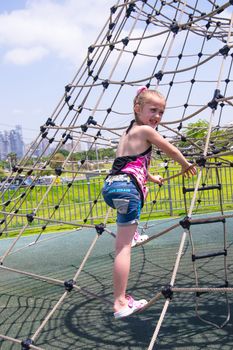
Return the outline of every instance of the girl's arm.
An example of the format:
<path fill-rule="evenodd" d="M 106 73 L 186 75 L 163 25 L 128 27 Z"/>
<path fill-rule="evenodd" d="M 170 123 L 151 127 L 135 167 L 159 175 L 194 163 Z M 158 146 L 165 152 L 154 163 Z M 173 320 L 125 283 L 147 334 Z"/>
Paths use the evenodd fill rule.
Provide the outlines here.
<path fill-rule="evenodd" d="M 142 126 L 142 133 L 146 133 L 144 135 L 148 142 L 155 145 L 167 155 L 180 164 L 182 168 L 182 172 L 185 173 L 193 175 L 197 174 L 196 173 L 196 168 L 190 163 L 189 163 L 179 150 L 178 148 L 173 145 L 159 134 L 159 133 L 149 126 L 146 125 Z"/>

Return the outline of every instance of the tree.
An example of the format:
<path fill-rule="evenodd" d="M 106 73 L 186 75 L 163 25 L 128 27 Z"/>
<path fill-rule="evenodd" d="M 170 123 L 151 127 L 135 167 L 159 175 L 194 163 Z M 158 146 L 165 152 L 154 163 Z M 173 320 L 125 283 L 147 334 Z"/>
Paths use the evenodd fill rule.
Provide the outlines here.
<path fill-rule="evenodd" d="M 6 175 L 3 169 L 3 168 L 0 167 L 0 181 L 4 178 L 5 178 Z"/>
<path fill-rule="evenodd" d="M 68 156 L 69 153 L 70 152 L 64 149 L 60 149 L 59 152 L 59 153 L 63 154 L 65 158 Z"/>
<path fill-rule="evenodd" d="M 10 171 L 15 164 L 16 164 L 17 160 L 17 154 L 15 152 L 11 152 L 7 155 L 7 159 L 9 163 L 9 165 Z"/>
<path fill-rule="evenodd" d="M 61 153 L 56 153 L 53 157 L 50 162 L 50 167 L 54 169 L 58 167 L 61 167 L 63 162 L 64 162 L 65 158 L 65 156 Z"/>
<path fill-rule="evenodd" d="M 183 134 L 187 141 L 180 141 L 178 145 L 178 147 L 185 149 L 185 147 L 190 146 L 190 144 L 189 140 L 195 141 L 194 142 L 194 143 L 199 140 L 203 142 L 205 142 L 207 135 L 209 124 L 206 120 L 199 119 L 198 121 L 193 123 L 189 123 Z M 211 132 L 210 139 L 210 148 L 213 152 L 217 152 L 216 153 L 229 148 L 232 142 L 231 139 L 231 132 L 227 128 L 223 129 L 218 128 L 214 128 Z M 199 141 L 199 146 L 201 145 Z"/>
<path fill-rule="evenodd" d="M 187 130 L 185 134 L 186 137 L 188 138 L 203 139 L 206 137 L 208 129 L 209 123 L 205 120 L 199 119 L 198 121 L 193 123 L 189 123 L 187 126 Z"/>

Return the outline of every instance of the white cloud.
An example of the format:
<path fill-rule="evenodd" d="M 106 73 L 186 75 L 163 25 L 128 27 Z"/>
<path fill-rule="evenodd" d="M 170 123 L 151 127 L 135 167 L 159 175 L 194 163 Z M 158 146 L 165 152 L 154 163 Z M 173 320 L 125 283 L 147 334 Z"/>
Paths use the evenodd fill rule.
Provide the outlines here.
<path fill-rule="evenodd" d="M 49 51 L 42 47 L 35 47 L 31 48 L 18 48 L 10 50 L 5 54 L 4 59 L 5 62 L 12 63 L 18 65 L 25 65 L 39 60 L 46 56 L 48 52 Z"/>
<path fill-rule="evenodd" d="M 90 0 L 86 2 L 74 0 L 64 0 L 63 2 L 51 0 L 28 0 L 25 9 L 17 10 L 8 13 L 6 12 L 0 15 L 0 45 L 6 51 L 5 56 L 5 61 L 17 64 L 28 64 L 34 61 L 44 58 L 46 54 L 51 53 L 60 58 L 68 60 L 72 63 L 83 57 L 87 50 L 87 48 L 96 37 L 106 19 L 109 14 L 109 8 L 113 5 L 114 1 L 104 0 L 98 1 Z"/>

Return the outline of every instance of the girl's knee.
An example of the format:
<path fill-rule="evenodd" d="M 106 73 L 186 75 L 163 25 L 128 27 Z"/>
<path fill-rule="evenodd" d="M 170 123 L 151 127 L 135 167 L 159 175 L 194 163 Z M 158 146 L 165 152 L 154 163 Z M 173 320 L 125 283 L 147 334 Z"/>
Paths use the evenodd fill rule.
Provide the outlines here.
<path fill-rule="evenodd" d="M 117 242 L 116 241 L 115 250 L 115 256 L 119 255 L 120 254 L 126 255 L 130 255 L 131 251 L 131 242 L 128 244 L 120 244 Z"/>

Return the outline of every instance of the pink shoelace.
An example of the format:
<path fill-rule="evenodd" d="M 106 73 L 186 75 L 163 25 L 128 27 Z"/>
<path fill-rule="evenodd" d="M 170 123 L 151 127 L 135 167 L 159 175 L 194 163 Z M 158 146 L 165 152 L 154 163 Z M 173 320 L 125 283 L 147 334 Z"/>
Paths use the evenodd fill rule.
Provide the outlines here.
<path fill-rule="evenodd" d="M 132 308 L 134 304 L 135 301 L 132 296 L 128 295 L 126 295 L 126 299 L 128 300 L 128 307 Z"/>
<path fill-rule="evenodd" d="M 139 234 L 137 230 L 136 229 L 134 236 L 134 240 L 137 241 L 139 237 Z"/>

